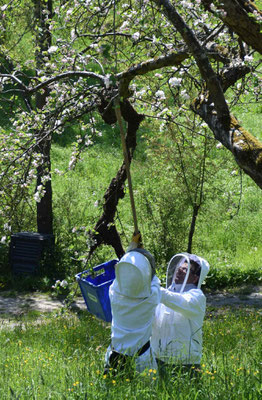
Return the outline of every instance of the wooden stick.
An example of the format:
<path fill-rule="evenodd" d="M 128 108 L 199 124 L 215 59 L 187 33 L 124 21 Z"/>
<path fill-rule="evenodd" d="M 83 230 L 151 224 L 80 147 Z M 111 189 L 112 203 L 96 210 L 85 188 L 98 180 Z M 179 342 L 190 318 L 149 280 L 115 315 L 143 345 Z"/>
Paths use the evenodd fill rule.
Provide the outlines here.
<path fill-rule="evenodd" d="M 119 98 L 117 97 L 115 101 L 115 111 L 117 120 L 119 125 L 121 137 L 122 146 L 124 158 L 126 168 L 126 172 L 128 181 L 129 193 L 132 212 L 133 216 L 134 226 L 134 233 L 136 234 L 139 232 L 138 227 L 136 212 L 134 197 L 133 192 L 131 176 L 130 171 L 130 167 L 127 149 L 124 130 L 121 113 Z"/>

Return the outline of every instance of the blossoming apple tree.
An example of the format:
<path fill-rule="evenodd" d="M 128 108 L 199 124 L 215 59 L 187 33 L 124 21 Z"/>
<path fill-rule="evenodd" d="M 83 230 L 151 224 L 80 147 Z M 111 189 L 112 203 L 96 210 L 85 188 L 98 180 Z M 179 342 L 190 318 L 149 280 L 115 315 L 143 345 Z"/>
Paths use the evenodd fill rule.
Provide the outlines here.
<path fill-rule="evenodd" d="M 120 102 L 121 114 L 127 125 L 126 138 L 130 161 L 136 146 L 136 136 L 142 121 L 150 118 L 159 121 L 159 129 L 162 135 L 169 129 L 186 127 L 190 130 L 192 121 L 197 119 L 197 129 L 200 136 L 203 123 L 208 126 L 214 138 L 232 153 L 238 166 L 262 188 L 262 143 L 243 127 L 231 111 L 231 107 L 244 97 L 257 103 L 261 95 L 261 63 L 262 43 L 260 2 L 236 0 L 191 0 L 174 1 L 168 0 L 70 0 L 66 2 L 35 0 L 13 0 L 6 2 L 2 0 L 0 22 L 2 26 L 0 41 L 1 72 L 0 76 L 2 113 L 7 111 L 8 124 L 2 124 L 1 137 L 1 168 L 0 172 L 2 211 L 1 219 L 8 221 L 9 230 L 18 203 L 28 195 L 33 195 L 38 205 L 44 205 L 38 209 L 39 221 L 45 209 L 50 218 L 44 229 L 47 233 L 52 231 L 52 200 L 50 147 L 54 133 L 63 135 L 66 125 L 74 123 L 79 125 L 79 132 L 69 165 L 73 169 L 83 150 L 91 143 L 94 136 L 100 134 L 97 123 L 102 120 L 109 125 L 116 124 L 115 103 Z M 111 244 L 119 257 L 124 252 L 114 221 L 117 204 L 124 195 L 124 183 L 126 179 L 125 162 L 107 188 L 103 202 L 103 212 L 90 234 L 94 239 L 89 254 L 101 243 Z M 32 185 L 37 180 L 36 190 L 32 194 Z"/>

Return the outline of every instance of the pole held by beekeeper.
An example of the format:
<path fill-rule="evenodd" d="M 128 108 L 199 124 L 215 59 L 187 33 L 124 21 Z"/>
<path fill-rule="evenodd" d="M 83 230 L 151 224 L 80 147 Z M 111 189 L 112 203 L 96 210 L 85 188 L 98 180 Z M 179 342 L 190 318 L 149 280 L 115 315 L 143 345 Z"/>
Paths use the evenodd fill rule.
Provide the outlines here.
<path fill-rule="evenodd" d="M 124 130 L 121 113 L 119 97 L 118 96 L 115 100 L 115 112 L 119 127 L 120 131 L 122 146 L 125 164 L 128 183 L 130 200 L 133 218 L 134 226 L 134 234 L 139 234 L 137 219 L 135 204 L 133 190 L 131 177 L 130 170 L 130 166 L 127 148 L 126 143 Z"/>

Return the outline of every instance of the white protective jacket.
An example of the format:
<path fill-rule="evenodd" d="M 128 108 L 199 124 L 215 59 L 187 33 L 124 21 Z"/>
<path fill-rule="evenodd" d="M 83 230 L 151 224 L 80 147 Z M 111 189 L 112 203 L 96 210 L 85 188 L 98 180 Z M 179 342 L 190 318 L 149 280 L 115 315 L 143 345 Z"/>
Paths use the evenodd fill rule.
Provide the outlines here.
<path fill-rule="evenodd" d="M 143 255 L 135 251 L 131 251 L 123 256 L 116 266 L 116 277 L 109 289 L 109 294 L 111 305 L 112 316 L 111 337 L 111 346 L 109 346 L 106 356 L 106 363 L 111 353 L 112 349 L 120 353 L 132 356 L 144 345 L 149 341 L 152 333 L 152 325 L 156 307 L 159 303 L 160 299 L 160 281 L 155 275 L 152 280 L 152 272 L 150 264 L 147 258 Z M 139 372 L 146 368 L 156 368 L 156 363 L 150 347 L 147 351 L 136 359 L 136 367 Z"/>
<path fill-rule="evenodd" d="M 155 357 L 169 364 L 199 364 L 202 356 L 202 328 L 206 305 L 206 299 L 200 287 L 209 270 L 209 264 L 202 258 L 186 253 L 182 253 L 174 256 L 170 261 L 167 272 L 167 280 L 166 284 L 169 289 L 161 288 L 161 302 L 156 309 L 155 317 L 153 325 L 151 344 Z M 198 286 L 186 283 L 189 273 L 189 267 L 183 283 L 179 285 L 175 284 L 171 285 L 176 268 L 185 261 L 189 264 L 190 259 L 196 260 L 201 267 L 201 271 Z"/>

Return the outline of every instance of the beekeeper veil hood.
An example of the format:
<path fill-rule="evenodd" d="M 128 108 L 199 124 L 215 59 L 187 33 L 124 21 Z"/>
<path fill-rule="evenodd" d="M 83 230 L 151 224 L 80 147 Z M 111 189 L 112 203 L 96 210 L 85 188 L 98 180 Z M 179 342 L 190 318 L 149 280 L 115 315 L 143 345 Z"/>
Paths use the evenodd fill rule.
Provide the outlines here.
<path fill-rule="evenodd" d="M 147 257 L 140 253 L 136 251 L 130 251 L 123 256 L 120 260 L 115 269 L 117 283 L 119 292 L 123 295 L 132 298 L 144 298 L 150 296 L 151 292 L 151 288 L 152 270 L 150 263 Z"/>
<path fill-rule="evenodd" d="M 166 284 L 167 289 L 171 285 L 177 269 L 185 262 L 189 265 L 188 269 L 183 282 L 181 286 L 180 292 L 183 292 L 189 276 L 191 264 L 190 261 L 194 262 L 200 266 L 200 273 L 197 288 L 200 288 L 205 278 L 209 271 L 210 266 L 208 262 L 204 259 L 196 255 L 187 253 L 180 253 L 173 256 L 169 262 L 167 269 Z"/>

